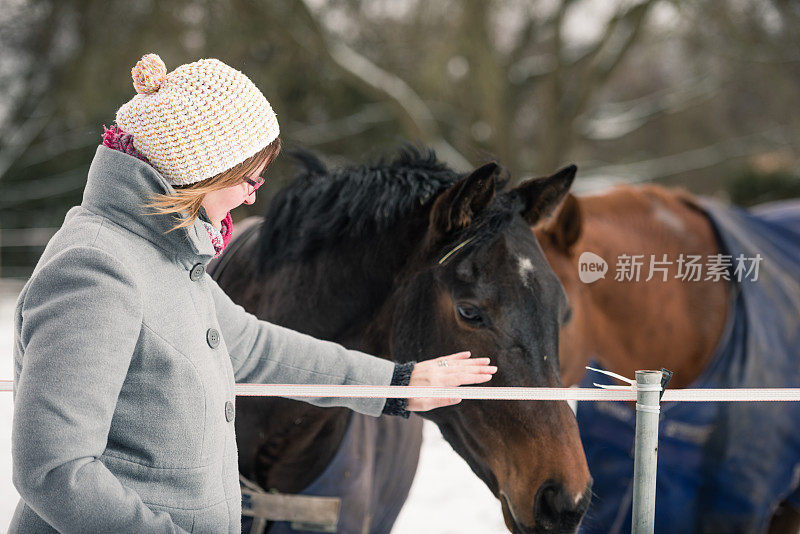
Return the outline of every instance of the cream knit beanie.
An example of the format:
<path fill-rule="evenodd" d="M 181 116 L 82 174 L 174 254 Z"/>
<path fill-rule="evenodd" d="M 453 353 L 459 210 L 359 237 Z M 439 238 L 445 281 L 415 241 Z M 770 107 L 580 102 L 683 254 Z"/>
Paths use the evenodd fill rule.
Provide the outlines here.
<path fill-rule="evenodd" d="M 188 185 L 214 176 L 244 161 L 275 140 L 279 134 L 277 118 L 270 105 L 258 88 L 242 73 L 215 59 L 204 59 L 180 66 L 167 75 L 165 64 L 157 54 L 148 54 L 141 59 L 132 70 L 133 83 L 138 94 L 117 111 L 116 122 L 119 127 L 133 136 L 133 144 L 170 183 L 176 185 Z"/>

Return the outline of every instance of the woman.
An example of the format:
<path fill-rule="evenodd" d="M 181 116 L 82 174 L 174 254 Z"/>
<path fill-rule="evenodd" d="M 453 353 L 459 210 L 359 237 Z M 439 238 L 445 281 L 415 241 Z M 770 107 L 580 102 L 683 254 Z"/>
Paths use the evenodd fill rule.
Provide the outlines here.
<path fill-rule="evenodd" d="M 262 321 L 233 303 L 205 272 L 205 265 L 225 247 L 233 231 L 229 211 L 242 203 L 253 204 L 262 173 L 280 151 L 278 123 L 269 103 L 246 76 L 213 58 L 181 66 L 168 75 L 158 55 L 146 55 L 132 70 L 137 95 L 117 111 L 117 127 L 107 130 L 90 168 L 82 203 L 68 211 L 62 228 L 53 236 L 18 300 L 15 317 L 14 422 L 12 432 L 13 480 L 21 496 L 9 532 L 239 532 L 240 500 L 234 427 L 234 382 L 453 386 L 486 382 L 496 370 L 485 358 L 470 359 L 466 352 L 403 366 Z M 383 413 L 408 416 L 408 410 L 426 410 L 457 403 L 459 399 L 314 399 L 302 399 L 319 406 L 344 406 L 375 417 Z"/>

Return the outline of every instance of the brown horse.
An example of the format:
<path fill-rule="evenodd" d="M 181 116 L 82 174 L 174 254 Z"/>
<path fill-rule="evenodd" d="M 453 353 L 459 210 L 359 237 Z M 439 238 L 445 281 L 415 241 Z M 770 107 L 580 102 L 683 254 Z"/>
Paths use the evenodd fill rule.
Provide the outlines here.
<path fill-rule="evenodd" d="M 725 252 L 719 233 L 703 203 L 684 191 L 651 186 L 636 187 L 622 186 L 603 194 L 578 198 L 568 195 L 555 215 L 534 228 L 551 266 L 565 287 L 571 306 L 571 320 L 561 330 L 560 354 L 562 379 L 565 385 L 577 384 L 585 373 L 584 367 L 590 359 L 611 371 L 630 377 L 639 369 L 667 368 L 675 372 L 670 387 L 690 387 L 704 375 L 733 329 L 732 304 L 738 293 L 736 284 L 713 278 L 687 282 L 678 276 L 677 265 L 670 266 L 666 282 L 659 274 L 645 283 L 648 273 L 643 270 L 641 280 L 616 279 L 613 271 L 591 283 L 581 282 L 579 259 L 584 252 L 591 252 L 610 262 L 624 255 L 675 259 L 683 255 L 713 256 Z M 794 507 L 782 505 L 773 517 L 769 533 L 797 533 L 800 517 Z M 750 527 L 726 525 L 724 517 L 711 526 L 701 503 L 692 532 L 761 532 Z M 592 464 L 587 432 L 581 422 L 581 431 L 594 477 L 607 466 Z M 622 522 L 618 516 L 615 526 L 600 523 L 593 532 L 614 532 Z M 691 512 L 685 510 L 661 510 L 675 518 Z M 721 426 L 724 407 L 708 427 Z M 800 317 L 790 319 L 800 329 Z M 659 457 L 659 470 L 668 469 Z M 775 507 L 781 500 L 781 495 L 774 495 Z M 623 410 L 619 418 L 633 417 Z M 606 497 L 596 490 L 599 502 Z M 718 387 L 734 387 L 740 384 L 729 384 Z M 624 494 L 624 487 L 614 493 Z"/>
<path fill-rule="evenodd" d="M 263 223 L 244 232 L 210 271 L 230 297 L 260 318 L 398 362 L 425 359 L 467 348 L 477 355 L 489 355 L 498 369 L 491 386 L 559 386 L 558 333 L 566 303 L 565 292 L 549 267 L 530 227 L 560 203 L 574 178 L 575 166 L 503 192 L 494 163 L 466 175 L 457 174 L 429 155 L 408 149 L 392 162 L 330 170 L 308 154 L 300 156 L 306 169 L 273 199 Z M 467 401 L 420 414 L 438 424 L 442 434 L 500 500 L 508 529 L 520 533 L 574 532 L 588 505 L 590 480 L 573 414 L 565 402 Z M 331 462 L 338 458 L 354 420 L 363 425 L 378 424 L 369 438 L 373 448 L 359 450 L 376 468 L 364 476 L 376 485 L 357 504 L 405 500 L 419 453 L 419 419 L 385 418 L 364 422 L 346 409 L 324 409 L 293 400 L 274 398 L 239 398 L 236 423 L 241 473 L 267 490 L 300 494 L 327 476 Z M 389 510 L 342 510 L 342 514 L 376 514 L 371 518 L 357 517 L 358 532 L 389 532 L 400 506 Z M 352 485 L 345 470 L 339 480 L 327 481 L 326 491 L 333 495 Z"/>

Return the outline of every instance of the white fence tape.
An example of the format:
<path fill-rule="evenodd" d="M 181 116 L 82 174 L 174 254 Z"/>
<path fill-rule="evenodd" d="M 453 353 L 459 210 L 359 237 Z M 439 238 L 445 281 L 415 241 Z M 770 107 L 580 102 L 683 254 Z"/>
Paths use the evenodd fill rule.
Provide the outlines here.
<path fill-rule="evenodd" d="M 329 385 L 263 384 L 236 384 L 236 394 L 240 396 L 271 396 L 305 398 L 316 397 L 409 398 L 455 398 L 483 400 L 521 400 L 636 401 L 636 386 L 618 386 L 622 389 L 559 388 L 537 387 L 495 387 L 463 386 L 458 387 Z M 784 401 L 800 401 L 800 388 L 739 388 L 735 389 L 668 389 L 663 393 L 662 402 L 715 402 Z M 12 380 L 0 380 L 0 392 L 12 390 Z"/>

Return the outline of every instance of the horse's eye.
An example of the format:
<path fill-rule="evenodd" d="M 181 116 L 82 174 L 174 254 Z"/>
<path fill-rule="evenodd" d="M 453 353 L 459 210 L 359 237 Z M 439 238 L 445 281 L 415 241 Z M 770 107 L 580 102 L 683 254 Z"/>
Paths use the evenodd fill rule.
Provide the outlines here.
<path fill-rule="evenodd" d="M 457 312 L 460 318 L 465 321 L 469 323 L 476 324 L 483 322 L 483 318 L 480 311 L 477 307 L 471 305 L 465 304 L 457 304 Z"/>

